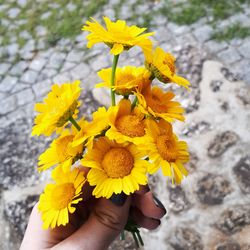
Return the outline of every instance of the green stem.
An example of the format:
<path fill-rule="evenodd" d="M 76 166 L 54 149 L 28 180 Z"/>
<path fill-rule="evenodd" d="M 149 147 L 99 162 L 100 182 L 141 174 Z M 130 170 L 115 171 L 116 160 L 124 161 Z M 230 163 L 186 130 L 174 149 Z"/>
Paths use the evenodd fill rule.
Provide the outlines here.
<path fill-rule="evenodd" d="M 69 120 L 78 131 L 82 130 L 81 129 L 81 128 L 74 118 L 71 116 L 69 119 Z"/>
<path fill-rule="evenodd" d="M 138 99 L 136 96 L 131 106 L 131 110 L 133 110 L 137 103 Z"/>
<path fill-rule="evenodd" d="M 115 106 L 116 104 L 115 97 L 115 93 L 113 89 L 113 88 L 115 81 L 115 74 L 118 61 L 119 57 L 119 53 L 118 55 L 114 55 L 112 67 L 111 82 L 111 96 L 112 106 Z"/>

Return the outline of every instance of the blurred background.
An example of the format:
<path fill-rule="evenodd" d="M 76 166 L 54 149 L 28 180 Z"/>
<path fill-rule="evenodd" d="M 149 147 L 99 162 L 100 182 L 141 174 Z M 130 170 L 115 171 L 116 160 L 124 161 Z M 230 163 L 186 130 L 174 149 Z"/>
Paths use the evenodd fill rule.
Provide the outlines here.
<path fill-rule="evenodd" d="M 101 22 L 104 15 L 114 19 L 124 19 L 131 25 L 146 27 L 151 31 L 155 31 L 155 43 L 176 56 L 178 73 L 190 80 L 192 87 L 189 93 L 179 88 L 174 89 L 178 99 L 186 109 L 186 124 L 176 123 L 175 130 L 178 135 L 189 143 L 191 160 L 187 167 L 190 173 L 181 186 L 173 187 L 160 174 L 151 178 L 151 188 L 166 206 L 168 213 L 163 219 L 160 228 L 153 232 L 142 230 L 146 249 L 173 250 L 201 250 L 205 249 L 226 250 L 250 250 L 250 73 L 250 0 L 101 0 L 91 1 L 69 0 L 0 0 L 0 164 L 0 250 L 18 250 L 24 232 L 30 211 L 38 198 L 48 177 L 48 173 L 39 176 L 36 169 L 37 157 L 49 144 L 49 138 L 34 138 L 30 136 L 34 114 L 33 110 L 34 104 L 44 98 L 53 83 L 62 83 L 77 79 L 81 79 L 83 88 L 82 99 L 84 104 L 82 110 L 88 117 L 99 105 L 109 105 L 109 97 L 106 91 L 94 89 L 94 85 L 100 81 L 96 73 L 99 69 L 111 66 L 111 56 L 108 49 L 103 45 L 97 45 L 91 50 L 86 48 L 86 34 L 81 32 L 81 26 L 91 16 Z M 143 64 L 143 57 L 139 48 L 134 48 L 120 57 L 119 66 L 130 64 L 138 66 Z M 109 249 L 135 249 L 131 237 L 127 236 L 126 242 L 116 241 Z"/>

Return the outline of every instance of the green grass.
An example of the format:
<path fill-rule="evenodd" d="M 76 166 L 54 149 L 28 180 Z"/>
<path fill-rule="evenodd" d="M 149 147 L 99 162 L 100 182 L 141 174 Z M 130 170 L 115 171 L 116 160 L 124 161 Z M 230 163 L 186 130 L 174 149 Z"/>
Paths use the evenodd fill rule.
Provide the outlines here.
<path fill-rule="evenodd" d="M 238 38 L 243 39 L 249 36 L 250 36 L 250 27 L 242 27 L 240 23 L 236 23 L 229 26 L 225 29 L 226 30 L 220 31 L 215 32 L 212 36 L 212 38 L 218 41 L 226 41 L 231 40 L 234 38 Z"/>

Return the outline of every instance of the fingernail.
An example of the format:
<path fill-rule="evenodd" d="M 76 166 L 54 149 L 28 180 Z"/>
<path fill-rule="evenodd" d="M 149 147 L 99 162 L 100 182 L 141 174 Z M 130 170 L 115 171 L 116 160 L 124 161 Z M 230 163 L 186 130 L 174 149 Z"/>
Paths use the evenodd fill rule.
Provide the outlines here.
<path fill-rule="evenodd" d="M 123 206 L 127 198 L 127 195 L 125 193 L 122 193 L 118 194 L 113 194 L 110 198 L 110 199 L 115 205 L 119 206 Z"/>
<path fill-rule="evenodd" d="M 166 213 L 166 210 L 164 206 L 160 200 L 154 195 L 153 194 L 153 199 L 156 205 L 156 206 L 162 208 Z"/>

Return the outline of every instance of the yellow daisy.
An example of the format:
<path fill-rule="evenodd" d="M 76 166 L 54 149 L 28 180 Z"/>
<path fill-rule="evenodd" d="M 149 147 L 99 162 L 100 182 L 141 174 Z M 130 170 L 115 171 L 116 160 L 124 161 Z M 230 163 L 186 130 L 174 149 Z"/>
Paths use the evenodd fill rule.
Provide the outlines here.
<path fill-rule="evenodd" d="M 145 157 L 145 152 L 136 147 L 134 144 L 130 143 L 119 144 L 114 141 L 110 141 L 107 137 L 100 137 L 94 144 L 93 149 L 89 151 L 81 161 L 83 165 L 91 168 L 87 175 L 87 179 L 90 185 L 95 187 L 92 194 L 97 198 L 103 197 L 110 198 L 113 193 L 118 194 L 124 192 L 127 196 L 139 189 L 139 185 L 145 185 L 147 182 L 147 178 L 146 174 L 149 163 L 145 160 L 142 160 L 142 157 Z"/>
<path fill-rule="evenodd" d="M 154 173 L 161 167 L 164 176 L 168 176 L 172 178 L 172 182 L 179 184 L 182 180 L 185 175 L 186 177 L 188 173 L 183 164 L 189 161 L 189 154 L 187 150 L 187 144 L 183 141 L 179 141 L 177 137 L 173 133 L 171 124 L 163 120 L 156 122 L 150 119 L 147 119 L 147 133 L 151 136 L 151 140 L 145 141 L 144 147 L 147 151 L 149 159 L 152 163 L 149 167 L 148 170 L 150 174 Z"/>
<path fill-rule="evenodd" d="M 125 95 L 132 94 L 137 88 L 140 92 L 144 89 L 148 87 L 151 83 L 151 82 L 150 78 L 151 74 L 147 69 L 143 67 L 125 66 L 126 67 L 118 68 L 116 69 L 116 73 L 114 86 L 113 88 L 116 94 Z M 106 87 L 110 88 L 111 86 L 110 82 L 112 70 L 113 69 L 110 68 L 106 69 L 102 69 L 102 70 L 98 72 L 99 77 L 104 81 L 96 85 L 96 87 Z"/>
<path fill-rule="evenodd" d="M 141 113 L 139 109 L 136 107 L 131 111 L 131 101 L 123 99 L 119 102 L 118 106 L 114 107 L 112 112 L 110 112 L 109 119 L 110 127 L 108 131 L 106 132 L 106 136 L 111 140 L 115 140 L 119 143 L 127 142 L 132 142 L 137 145 L 144 143 L 145 140 L 147 140 L 146 133 L 146 129 L 145 131 L 146 126 L 144 118 L 145 115 Z"/>
<path fill-rule="evenodd" d="M 75 135 L 74 140 L 72 144 L 73 147 L 77 147 L 83 143 L 87 146 L 91 148 L 92 147 L 94 138 L 99 135 L 109 127 L 108 118 L 108 113 L 105 108 L 106 107 L 101 107 L 91 115 L 93 117 L 92 121 L 87 124 L 84 124 L 84 126 L 81 126 L 81 130 Z"/>
<path fill-rule="evenodd" d="M 81 89 L 80 86 L 80 81 L 75 81 L 72 83 L 67 83 L 60 85 L 60 86 L 56 84 L 52 86 L 52 90 L 44 100 L 44 103 L 37 103 L 35 106 L 35 110 L 40 113 L 36 117 L 34 121 L 35 125 L 33 126 L 32 135 L 39 135 L 44 134 L 42 135 L 48 136 L 52 134 L 57 128 L 62 127 L 66 124 L 70 117 L 74 116 L 78 112 L 77 107 L 81 104 L 77 101 L 79 97 Z"/>
<path fill-rule="evenodd" d="M 142 93 L 137 92 L 135 93 L 137 97 L 139 102 L 138 107 L 142 113 L 147 114 L 149 114 L 155 117 L 163 118 L 165 120 L 169 122 L 171 122 L 175 119 L 182 121 L 184 121 L 184 117 L 183 114 L 184 110 L 181 106 L 179 102 L 176 102 L 172 100 L 175 96 L 173 92 L 168 92 L 164 93 L 161 88 L 154 86 L 153 89 L 149 88 L 145 91 Z"/>
<path fill-rule="evenodd" d="M 146 33 L 142 34 L 147 28 L 140 28 L 136 26 L 127 26 L 125 21 L 120 20 L 113 22 L 107 17 L 103 17 L 106 25 L 106 29 L 102 26 L 93 18 L 90 19 L 94 22 L 87 21 L 81 30 L 91 32 L 87 37 L 88 41 L 87 47 L 90 48 L 97 43 L 103 42 L 111 48 L 111 53 L 115 55 L 120 54 L 124 50 L 128 50 L 132 47 L 136 45 L 140 47 L 146 51 L 152 49 L 152 43 L 148 37 L 154 34 L 152 33 Z"/>
<path fill-rule="evenodd" d="M 150 53 L 145 52 L 145 57 L 146 61 L 145 64 L 147 69 L 160 81 L 164 83 L 168 83 L 172 82 L 177 84 L 186 88 L 188 88 L 190 84 L 189 81 L 175 74 L 176 70 L 175 63 L 175 57 L 169 53 L 165 53 L 163 49 L 159 47 L 158 46 L 155 50 Z"/>
<path fill-rule="evenodd" d="M 70 130 L 65 130 L 63 131 L 61 136 L 53 141 L 50 145 L 50 146 L 45 152 L 40 155 L 38 165 L 38 170 L 41 171 L 45 170 L 51 167 L 56 165 L 61 164 L 64 170 L 69 170 L 72 164 L 78 160 L 81 159 L 83 153 L 84 147 L 83 143 L 77 146 L 78 147 L 74 147 L 73 148 L 72 143 L 77 132 L 76 129 L 72 128 L 73 132 L 70 132 Z M 83 121 L 78 123 L 82 126 L 88 122 L 84 121 Z"/>
<path fill-rule="evenodd" d="M 65 226 L 69 221 L 69 214 L 74 213 L 76 209 L 74 206 L 83 199 L 79 196 L 82 194 L 82 187 L 86 180 L 84 176 L 84 173 L 75 168 L 74 170 L 64 172 L 60 166 L 52 171 L 52 177 L 55 183 L 47 185 L 44 190 L 44 193 L 40 195 L 40 199 L 39 201 L 38 208 L 42 215 L 43 229 L 54 228 L 61 225 Z"/>

